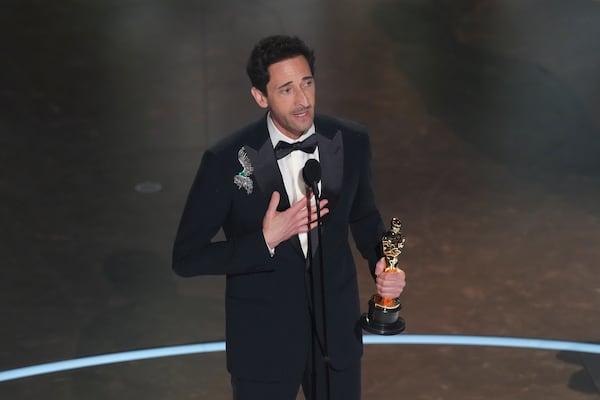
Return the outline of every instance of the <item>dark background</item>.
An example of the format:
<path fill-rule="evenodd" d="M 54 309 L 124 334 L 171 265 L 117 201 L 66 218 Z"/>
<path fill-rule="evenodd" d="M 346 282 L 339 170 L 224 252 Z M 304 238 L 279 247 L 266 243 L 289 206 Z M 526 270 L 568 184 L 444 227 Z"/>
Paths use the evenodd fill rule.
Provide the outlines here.
<path fill-rule="evenodd" d="M 402 297 L 409 333 L 495 335 L 595 342 L 600 336 L 600 276 L 598 272 L 600 225 L 600 2 L 596 0 L 370 0 L 248 1 L 234 0 L 123 0 L 85 1 L 1 0 L 0 11 L 0 370 L 109 352 L 224 339 L 223 277 L 178 278 L 170 271 L 170 252 L 184 200 L 205 147 L 262 114 L 251 98 L 244 65 L 255 41 L 272 33 L 298 34 L 317 51 L 317 111 L 357 120 L 371 128 L 377 198 L 386 221 L 395 215 L 403 221 L 407 244 L 401 261 L 410 283 Z M 598 367 L 594 357 L 538 350 L 471 347 L 367 346 L 364 359 L 363 395 L 365 399 L 597 399 Z M 1 399 L 230 399 L 223 352 L 109 365 L 0 383 Z M 358 263 L 363 304 L 375 290 L 363 262 Z"/>

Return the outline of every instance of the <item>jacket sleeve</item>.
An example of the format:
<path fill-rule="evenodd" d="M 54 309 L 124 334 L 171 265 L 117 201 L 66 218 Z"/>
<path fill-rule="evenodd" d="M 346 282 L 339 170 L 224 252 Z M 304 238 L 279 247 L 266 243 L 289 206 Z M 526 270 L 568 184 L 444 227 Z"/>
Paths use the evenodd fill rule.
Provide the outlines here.
<path fill-rule="evenodd" d="M 371 159 L 371 153 L 369 140 L 367 135 L 360 135 L 360 139 L 365 141 L 358 148 L 363 149 L 363 154 L 356 160 L 360 160 L 359 180 L 355 198 L 353 202 L 350 214 L 350 226 L 352 234 L 358 250 L 361 254 L 368 262 L 371 274 L 374 276 L 375 264 L 382 255 L 381 248 L 381 237 L 384 231 L 384 226 L 379 212 L 376 205 L 372 184 Z"/>
<path fill-rule="evenodd" d="M 173 249 L 172 268 L 178 275 L 187 276 L 206 274 L 241 274 L 273 270 L 274 265 L 262 232 L 261 226 L 256 231 L 222 241 L 212 242 L 213 238 L 229 217 L 232 201 L 233 177 L 227 174 L 231 168 L 224 165 L 224 158 L 208 150 L 204 155 L 188 196 L 180 222 Z"/>

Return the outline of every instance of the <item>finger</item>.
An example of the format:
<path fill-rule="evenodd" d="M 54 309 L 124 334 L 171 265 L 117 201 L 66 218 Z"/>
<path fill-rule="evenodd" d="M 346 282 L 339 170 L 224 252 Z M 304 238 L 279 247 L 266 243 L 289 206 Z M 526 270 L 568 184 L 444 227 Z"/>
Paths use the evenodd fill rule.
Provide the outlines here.
<path fill-rule="evenodd" d="M 297 211 L 304 209 L 302 208 L 307 208 L 307 199 L 306 197 L 302 197 L 293 204 L 290 208 L 294 212 L 299 212 Z"/>
<path fill-rule="evenodd" d="M 307 207 L 307 205 L 311 204 L 311 210 L 312 208 L 316 209 L 316 204 L 312 201 L 311 201 L 314 196 L 315 195 L 311 192 L 307 192 L 305 196 L 301 198 L 294 203 L 291 208 L 293 208 L 297 206 L 298 205 L 300 209 Z M 319 203 L 320 208 L 322 208 L 328 204 L 328 200 L 326 199 L 321 199 Z"/>
<path fill-rule="evenodd" d="M 298 223 L 302 223 L 305 224 L 309 223 L 312 216 L 310 213 L 310 209 L 308 208 L 300 208 L 302 209 L 296 211 L 295 214 L 295 219 Z"/>
<path fill-rule="evenodd" d="M 315 229 L 318 225 L 318 222 L 316 221 L 314 221 L 310 223 L 310 226 L 308 230 L 307 228 L 307 231 Z M 307 227 L 308 229 L 308 224 Z"/>
<path fill-rule="evenodd" d="M 279 204 L 280 199 L 280 195 L 279 192 L 275 191 L 272 194 L 267 210 L 266 214 L 270 216 L 274 215 L 276 211 Z"/>
<path fill-rule="evenodd" d="M 395 270 L 397 271 L 389 272 L 389 278 L 393 280 L 405 280 L 406 278 L 405 272 L 403 270 L 399 269 Z"/>
<path fill-rule="evenodd" d="M 404 282 L 387 282 L 385 283 L 379 283 L 377 286 L 379 290 L 386 291 L 398 292 L 401 291 L 406 286 Z"/>
<path fill-rule="evenodd" d="M 304 225 L 300 227 L 299 227 L 297 231 L 297 233 L 307 233 L 313 228 L 309 229 L 309 225 Z"/>
<path fill-rule="evenodd" d="M 315 228 L 316 227 L 318 222 L 318 216 L 316 212 L 314 212 L 309 216 L 310 220 L 311 225 L 312 224 L 314 223 Z M 320 216 L 322 217 L 328 214 L 329 213 L 329 209 L 326 208 L 326 209 L 321 210 L 321 212 Z"/>
<path fill-rule="evenodd" d="M 402 291 L 406 285 L 407 284 L 403 281 L 383 281 L 385 282 L 380 282 L 378 283 L 378 287 L 381 291 L 385 291 L 389 292 L 398 293 Z"/>
<path fill-rule="evenodd" d="M 319 202 L 319 208 L 321 211 L 324 210 L 329 202 L 328 200 L 324 199 Z M 311 210 L 317 210 L 317 205 L 315 202 L 311 202 Z"/>
<path fill-rule="evenodd" d="M 393 271 L 387 272 L 383 271 L 379 276 L 383 281 L 396 282 L 405 280 L 405 278 L 404 274 L 399 271 Z"/>
<path fill-rule="evenodd" d="M 328 213 L 329 211 L 329 210 L 326 206 L 328 202 L 324 202 L 326 203 L 321 204 L 319 209 L 321 216 L 322 216 Z M 318 212 L 316 205 L 312 205 L 310 209 L 311 215 L 317 216 L 317 210 Z"/>
<path fill-rule="evenodd" d="M 319 209 L 324 209 L 327 205 L 330 202 L 326 199 L 319 201 Z M 311 209 L 313 210 L 317 210 L 317 206 L 316 203 L 311 203 Z"/>
<path fill-rule="evenodd" d="M 391 282 L 387 281 L 385 282 L 378 282 L 376 286 L 378 290 L 378 292 L 384 293 L 397 294 L 401 293 L 405 286 L 405 282 Z"/>
<path fill-rule="evenodd" d="M 386 298 L 394 299 L 400 297 L 401 293 L 402 292 L 378 292 L 379 295 Z"/>
<path fill-rule="evenodd" d="M 381 258 L 380 258 L 376 265 L 375 270 L 375 275 L 378 276 L 384 271 L 385 267 L 385 261 L 383 257 Z"/>

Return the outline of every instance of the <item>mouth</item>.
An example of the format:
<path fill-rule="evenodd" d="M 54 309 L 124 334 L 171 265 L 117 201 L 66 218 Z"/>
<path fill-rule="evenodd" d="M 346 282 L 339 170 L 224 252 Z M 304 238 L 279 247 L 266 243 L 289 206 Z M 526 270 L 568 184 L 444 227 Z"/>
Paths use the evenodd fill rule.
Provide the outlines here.
<path fill-rule="evenodd" d="M 308 108 L 301 111 L 293 112 L 292 115 L 293 117 L 298 118 L 305 118 L 309 116 L 310 114 L 310 108 L 309 110 Z"/>

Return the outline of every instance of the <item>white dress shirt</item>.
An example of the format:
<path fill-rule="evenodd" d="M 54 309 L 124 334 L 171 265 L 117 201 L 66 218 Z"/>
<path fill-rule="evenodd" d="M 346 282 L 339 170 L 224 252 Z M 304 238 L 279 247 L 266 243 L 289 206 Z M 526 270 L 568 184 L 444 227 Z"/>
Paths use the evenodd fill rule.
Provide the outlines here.
<path fill-rule="evenodd" d="M 293 151 L 287 156 L 277 160 L 279 168 L 291 206 L 306 194 L 306 187 L 302 175 L 302 170 L 307 160 L 312 159 L 319 161 L 319 151 L 317 146 L 315 152 L 311 154 L 299 150 Z M 268 129 L 273 148 L 274 148 L 280 140 L 289 143 L 293 143 L 305 140 L 306 138 L 315 133 L 315 128 L 314 124 L 300 137 L 296 140 L 293 140 L 284 135 L 275 125 L 269 112 L 267 119 Z M 308 246 L 308 241 L 306 232 L 298 235 L 303 251 L 306 257 Z M 310 204 L 315 204 L 314 196 Z M 319 182 L 319 191 L 321 191 L 321 182 Z"/>

